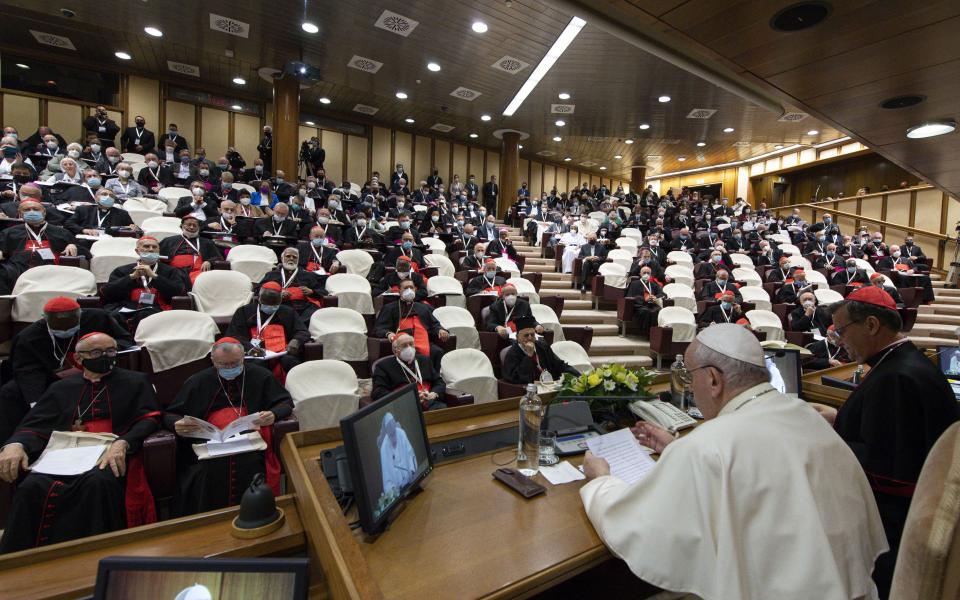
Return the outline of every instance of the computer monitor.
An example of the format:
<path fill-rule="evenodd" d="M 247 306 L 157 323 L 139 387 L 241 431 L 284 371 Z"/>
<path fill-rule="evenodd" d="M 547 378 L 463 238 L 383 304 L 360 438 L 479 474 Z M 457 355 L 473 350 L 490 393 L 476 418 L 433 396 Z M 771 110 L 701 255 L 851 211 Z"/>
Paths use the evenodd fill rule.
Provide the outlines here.
<path fill-rule="evenodd" d="M 765 365 L 770 375 L 770 383 L 781 393 L 798 396 L 802 390 L 801 369 L 801 364 L 798 350 L 790 349 L 765 349 Z"/>
<path fill-rule="evenodd" d="M 960 380 L 960 347 L 952 346 L 937 346 L 936 349 L 939 360 L 940 369 L 946 378 L 953 380 Z"/>
<path fill-rule="evenodd" d="M 127 600 L 131 598 L 146 598 L 170 600 L 198 600 L 226 598 L 238 600 L 308 600 L 308 558 L 262 558 L 240 559 L 131 557 L 106 557 L 99 562 L 93 600 Z"/>
<path fill-rule="evenodd" d="M 414 489 L 433 468 L 432 458 L 430 454 L 424 419 L 415 384 L 410 384 L 391 393 L 357 412 L 342 419 L 340 425 L 361 527 L 368 534 L 378 533 L 384 528 L 392 510 Z"/>

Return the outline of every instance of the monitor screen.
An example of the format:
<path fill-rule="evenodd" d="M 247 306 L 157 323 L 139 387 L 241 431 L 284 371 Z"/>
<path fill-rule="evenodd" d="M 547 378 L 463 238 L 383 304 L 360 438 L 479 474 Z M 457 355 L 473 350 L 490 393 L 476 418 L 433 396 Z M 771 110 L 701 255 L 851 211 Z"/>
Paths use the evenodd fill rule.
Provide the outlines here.
<path fill-rule="evenodd" d="M 389 515 L 390 510 L 410 492 L 432 469 L 433 465 L 429 451 L 425 425 L 416 385 L 410 384 L 391 393 L 376 402 L 341 420 L 341 429 L 361 526 L 368 534 L 379 531 Z"/>
<path fill-rule="evenodd" d="M 765 350 L 765 357 L 766 368 L 770 374 L 770 382 L 780 393 L 799 395 L 802 388 L 800 359 L 798 350 Z"/>
<path fill-rule="evenodd" d="M 941 371 L 948 379 L 960 379 L 960 347 L 950 346 L 938 346 L 937 349 Z"/>
<path fill-rule="evenodd" d="M 171 600 L 306 600 L 308 596 L 308 560 L 300 558 L 211 559 L 205 558 L 108 557 L 99 561 L 94 600 L 126 600 L 132 598 L 151 598 Z"/>

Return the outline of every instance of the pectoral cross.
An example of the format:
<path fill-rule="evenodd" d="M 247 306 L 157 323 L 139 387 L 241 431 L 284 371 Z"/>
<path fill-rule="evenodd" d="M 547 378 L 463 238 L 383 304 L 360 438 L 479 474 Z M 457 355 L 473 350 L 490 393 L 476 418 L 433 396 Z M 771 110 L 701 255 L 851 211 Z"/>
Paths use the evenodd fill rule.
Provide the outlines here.
<path fill-rule="evenodd" d="M 87 431 L 87 427 L 83 424 L 80 418 L 77 418 L 71 427 L 71 431 Z"/>

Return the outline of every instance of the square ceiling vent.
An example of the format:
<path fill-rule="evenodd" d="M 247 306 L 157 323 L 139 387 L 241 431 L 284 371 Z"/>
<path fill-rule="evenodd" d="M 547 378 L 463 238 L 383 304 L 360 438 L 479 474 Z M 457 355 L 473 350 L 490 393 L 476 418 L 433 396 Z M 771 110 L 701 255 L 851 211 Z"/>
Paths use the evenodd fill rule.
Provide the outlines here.
<path fill-rule="evenodd" d="M 571 104 L 551 104 L 551 113 L 556 114 L 574 114 L 575 105 Z"/>
<path fill-rule="evenodd" d="M 377 113 L 379 109 L 375 107 L 363 104 L 356 104 L 352 110 L 359 113 L 369 115 L 373 115 Z"/>
<path fill-rule="evenodd" d="M 455 129 L 455 127 L 447 124 L 437 123 L 430 127 L 430 129 L 444 133 L 447 133 Z"/>
<path fill-rule="evenodd" d="M 472 101 L 479 97 L 482 93 L 478 91 L 474 90 L 461 86 L 452 91 L 450 95 L 460 99 L 468 101 Z"/>
<path fill-rule="evenodd" d="M 383 65 L 383 63 L 375 60 L 363 57 L 354 54 L 348 63 L 349 67 L 368 73 L 377 73 Z"/>
<path fill-rule="evenodd" d="M 694 108 L 688 114 L 685 118 L 692 119 L 708 119 L 718 111 L 716 109 Z"/>
<path fill-rule="evenodd" d="M 782 115 L 777 121 L 784 122 L 798 122 L 803 120 L 809 116 L 807 113 L 799 112 L 793 111 L 795 112 L 787 112 Z"/>
<path fill-rule="evenodd" d="M 388 10 L 384 10 L 375 23 L 376 28 L 377 27 L 405 37 L 409 36 L 420 23 L 410 18 Z"/>
<path fill-rule="evenodd" d="M 56 47 L 63 49 L 76 50 L 76 49 L 71 40 L 66 37 L 30 29 L 30 32 L 36 40 L 39 43 Z"/>
<path fill-rule="evenodd" d="M 243 38 L 249 38 L 250 24 L 225 16 L 209 13 L 210 23 L 210 29 Z"/>
<path fill-rule="evenodd" d="M 516 74 L 530 65 L 526 62 L 514 57 L 508 55 L 501 58 L 490 66 L 490 67 L 512 74 Z"/>
<path fill-rule="evenodd" d="M 199 66 L 168 60 L 167 64 L 170 71 L 177 73 L 194 77 L 200 77 L 200 70 Z"/>

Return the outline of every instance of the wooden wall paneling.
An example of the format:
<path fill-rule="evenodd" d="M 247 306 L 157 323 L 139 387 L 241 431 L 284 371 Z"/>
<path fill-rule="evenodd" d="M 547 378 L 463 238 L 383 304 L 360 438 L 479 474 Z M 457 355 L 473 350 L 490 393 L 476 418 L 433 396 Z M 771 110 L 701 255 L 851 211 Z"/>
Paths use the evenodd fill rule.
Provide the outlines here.
<path fill-rule="evenodd" d="M 520 158 L 519 161 L 519 178 L 521 182 L 527 180 L 528 180 L 530 171 L 530 161 L 526 159 Z M 515 190 L 510 192 L 512 193 L 516 191 Z"/>
<path fill-rule="evenodd" d="M 887 195 L 886 210 L 886 214 L 883 220 L 893 223 L 909 226 L 913 226 L 912 223 L 915 223 L 915 215 L 911 213 L 911 199 L 914 194 L 905 193 Z"/>
<path fill-rule="evenodd" d="M 531 162 L 531 168 L 530 181 L 528 181 L 528 188 L 530 191 L 532 197 L 539 197 L 542 188 L 543 172 L 543 164 L 539 162 Z"/>
<path fill-rule="evenodd" d="M 229 116 L 227 111 L 205 107 L 201 107 L 201 118 L 203 147 L 207 150 L 207 156 L 213 160 L 217 157 L 222 155 L 229 143 Z"/>
<path fill-rule="evenodd" d="M 171 100 L 165 101 L 165 112 L 166 122 L 160 130 L 154 132 L 160 137 L 170 123 L 177 124 L 179 134 L 185 138 L 191 149 L 195 148 L 197 143 L 196 118 L 196 112 L 194 106 L 183 102 Z M 248 163 L 252 165 L 252 158 L 246 158 Z M 158 138 L 158 144 L 162 141 Z M 256 159 L 256 154 L 252 157 Z"/>
<path fill-rule="evenodd" d="M 941 229 L 942 199 L 942 191 L 935 189 L 917 190 L 917 206 L 915 222 L 915 226 L 919 229 L 944 233 Z"/>
<path fill-rule="evenodd" d="M 568 174 L 568 169 L 566 168 L 558 167 L 556 175 L 556 183 L 555 183 L 558 193 L 566 191 L 568 188 L 567 182 Z"/>
<path fill-rule="evenodd" d="M 946 209 L 943 213 L 942 226 L 940 232 L 951 237 L 956 237 L 955 228 L 960 222 L 960 201 L 948 197 Z M 919 202 L 916 213 L 920 215 Z M 919 224 L 914 226 L 919 228 Z"/>
<path fill-rule="evenodd" d="M 370 175 L 368 164 L 368 139 L 361 136 L 347 135 L 347 157 L 346 161 L 347 179 L 352 183 L 356 183 L 362 186 L 368 179 Z"/>
<path fill-rule="evenodd" d="M 469 156 L 468 147 L 462 144 L 454 143 L 451 150 L 452 160 L 452 172 L 451 179 L 453 174 L 458 174 L 463 184 L 467 183 L 470 174 L 475 175 L 478 185 L 483 185 L 481 180 L 482 174 L 478 175 L 469 170 L 468 160 Z"/>
<path fill-rule="evenodd" d="M 484 185 L 489 179 L 485 172 L 485 151 L 481 148 L 469 147 L 469 171 L 476 175 L 477 182 L 482 196 L 482 190 Z M 507 193 L 505 190 L 501 190 L 501 194 Z M 498 183 L 499 186 L 499 178 Z"/>
<path fill-rule="evenodd" d="M 252 167 L 254 160 L 259 157 L 257 149 L 262 129 L 260 123 L 260 118 L 256 116 L 237 113 L 234 116 L 234 139 L 233 146 L 241 155 L 246 162 L 248 167 Z"/>
<path fill-rule="evenodd" d="M 436 165 L 432 162 L 432 146 L 433 142 L 431 137 L 417 135 L 415 138 L 415 146 L 414 167 L 418 185 L 421 180 L 425 181 Z M 414 189 L 412 185 L 410 190 Z"/>
<path fill-rule="evenodd" d="M 47 111 L 46 124 L 59 134 L 69 143 L 82 140 L 82 120 L 85 116 L 81 106 L 67 103 L 52 101 L 46 101 Z"/>
<path fill-rule="evenodd" d="M 390 182 L 390 173 L 392 173 L 394 165 L 391 162 L 391 130 L 381 127 L 373 126 L 372 131 L 371 154 L 372 163 L 370 167 L 370 171 L 379 171 L 381 180 L 388 186 Z"/>
<path fill-rule="evenodd" d="M 498 185 L 501 181 L 500 168 L 501 170 L 500 157 L 500 153 L 496 152 L 488 151 L 486 153 L 486 178 L 488 179 L 492 175 L 497 177 Z"/>
<path fill-rule="evenodd" d="M 857 228 L 856 220 L 850 217 L 840 216 L 835 217 L 835 221 L 840 228 L 841 233 L 844 235 L 852 235 L 856 232 Z"/>
<path fill-rule="evenodd" d="M 135 117 L 139 115 L 144 117 L 147 128 L 157 134 L 165 131 L 165 125 L 161 123 L 160 110 L 160 84 L 157 80 L 134 76 L 128 76 L 127 81 L 127 88 L 128 100 L 123 127 L 131 127 L 135 125 Z"/>
<path fill-rule="evenodd" d="M 2 99 L 3 105 L 2 124 L 15 127 L 18 131 L 19 139 L 24 140 L 33 134 L 38 128 L 40 124 L 40 101 L 36 98 L 5 93 Z"/>
<path fill-rule="evenodd" d="M 416 175 L 410 172 L 413 148 L 412 147 L 412 135 L 406 132 L 394 131 L 394 139 L 393 152 L 394 158 L 388 173 L 392 172 L 396 164 L 399 163 L 403 165 L 406 173 L 414 177 Z M 417 181 L 407 181 L 408 185 L 412 192 Z"/>
<path fill-rule="evenodd" d="M 321 132 L 321 142 L 326 152 L 324 166 L 327 176 L 334 180 L 339 184 L 345 179 L 344 169 L 344 154 L 343 150 L 344 142 L 344 135 L 336 131 L 323 129 Z"/>
<path fill-rule="evenodd" d="M 859 214 L 865 217 L 876 219 L 882 219 L 882 202 L 872 202 L 865 199 L 862 204 Z"/>
<path fill-rule="evenodd" d="M 450 183 L 452 182 L 451 161 L 450 142 L 446 140 L 434 139 L 433 148 L 433 161 L 437 168 L 447 190 L 449 190 Z M 464 182 L 463 175 L 461 173 L 461 182 Z"/>
<path fill-rule="evenodd" d="M 549 193 L 552 188 L 556 185 L 556 174 L 557 168 L 553 165 L 544 165 L 543 178 L 543 184 L 542 191 Z"/>

